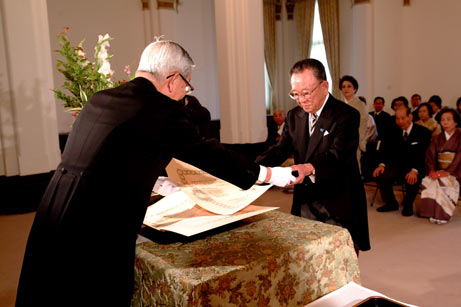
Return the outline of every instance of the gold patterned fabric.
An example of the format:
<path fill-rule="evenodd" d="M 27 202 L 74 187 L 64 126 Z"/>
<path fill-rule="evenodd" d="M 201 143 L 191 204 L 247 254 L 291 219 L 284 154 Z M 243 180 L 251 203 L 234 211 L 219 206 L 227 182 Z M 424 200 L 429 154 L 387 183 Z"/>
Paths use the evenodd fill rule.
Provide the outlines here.
<path fill-rule="evenodd" d="M 149 241 L 139 244 L 136 249 L 135 272 L 135 290 L 132 301 L 132 307 L 149 306 L 302 306 L 352 281 L 360 283 L 358 262 L 350 235 L 346 229 L 294 216 L 276 211 L 271 211 L 231 225 L 230 230 L 218 232 L 187 242 L 180 242 L 161 244 Z"/>

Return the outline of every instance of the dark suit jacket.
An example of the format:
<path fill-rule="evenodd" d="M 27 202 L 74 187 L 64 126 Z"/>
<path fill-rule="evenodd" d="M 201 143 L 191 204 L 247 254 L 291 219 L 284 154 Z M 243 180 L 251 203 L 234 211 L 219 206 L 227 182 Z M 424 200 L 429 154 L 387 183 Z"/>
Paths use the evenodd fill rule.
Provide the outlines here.
<path fill-rule="evenodd" d="M 415 122 L 419 120 L 419 116 L 418 107 L 416 110 L 412 111 L 413 119 L 412 121 Z"/>
<path fill-rule="evenodd" d="M 404 173 L 408 173 L 412 168 L 418 170 L 419 176 L 425 176 L 425 154 L 431 140 L 431 132 L 429 129 L 413 123 L 413 127 L 406 141 L 403 140 L 403 131 L 399 128 L 394 129 L 392 130 L 389 138 L 382 142 L 381 148 L 380 163 L 384 163 L 388 167 L 396 167 Z"/>
<path fill-rule="evenodd" d="M 154 183 L 173 156 L 186 161 L 242 188 L 249 188 L 254 184 L 259 173 L 259 166 L 239 155 L 227 150 L 215 141 L 202 141 L 188 118 L 184 105 L 159 93 L 148 79 L 137 78 L 116 88 L 96 93 L 88 102 L 74 124 L 59 166 L 51 180 L 37 212 L 28 241 L 18 291 L 17 306 L 75 306 L 129 306 L 133 288 L 134 270 L 135 240 L 141 226 Z"/>
<path fill-rule="evenodd" d="M 316 171 L 316 182 L 312 183 L 307 177 L 304 182 L 295 186 L 292 209 L 292 214 L 299 216 L 301 204 L 316 201 L 325 207 L 343 227 L 348 229 L 355 243 L 359 245 L 361 250 L 370 250 L 365 192 L 361 180 L 356 156 L 359 137 L 358 129 L 360 115 L 355 109 L 336 99 L 330 95 L 322 111 L 313 134 L 309 136 L 308 128 L 309 124 L 308 113 L 298 106 L 288 112 L 283 132 L 280 141 L 256 159 L 256 163 L 269 166 L 279 165 L 293 153 L 296 164 L 303 163 L 312 163 Z"/>
<path fill-rule="evenodd" d="M 391 126 L 391 118 L 390 114 L 384 111 L 382 111 L 378 114 L 374 113 L 376 112 L 371 112 L 368 114 L 372 115 L 375 121 L 378 133 L 377 140 L 384 140 L 386 134 Z"/>

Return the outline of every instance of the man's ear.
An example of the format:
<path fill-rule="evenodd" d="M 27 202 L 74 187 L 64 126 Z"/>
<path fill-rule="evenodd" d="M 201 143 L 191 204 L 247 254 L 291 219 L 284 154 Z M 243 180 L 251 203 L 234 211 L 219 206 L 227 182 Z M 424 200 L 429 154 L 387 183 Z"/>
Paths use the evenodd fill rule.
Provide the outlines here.
<path fill-rule="evenodd" d="M 176 79 L 177 76 L 175 75 L 173 76 L 172 77 L 167 79 L 167 83 L 166 86 L 169 93 L 172 93 L 174 90 L 174 83 Z"/>

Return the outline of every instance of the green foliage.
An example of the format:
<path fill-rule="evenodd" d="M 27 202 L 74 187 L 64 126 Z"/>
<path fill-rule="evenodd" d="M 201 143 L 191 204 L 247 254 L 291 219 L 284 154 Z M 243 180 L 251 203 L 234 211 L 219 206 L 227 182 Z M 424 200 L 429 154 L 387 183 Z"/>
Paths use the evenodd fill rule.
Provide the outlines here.
<path fill-rule="evenodd" d="M 56 66 L 59 72 L 64 75 L 65 81 L 62 86 L 53 90 L 56 97 L 64 102 L 64 106 L 70 108 L 68 112 L 79 113 L 84 105 L 93 94 L 97 92 L 114 86 L 110 78 L 110 73 L 105 74 L 99 71 L 104 64 L 108 65 L 110 72 L 110 65 L 108 61 L 112 56 L 107 55 L 106 47 L 112 38 L 107 35 L 103 37 L 101 36 L 95 48 L 96 49 L 94 62 L 89 61 L 85 55 L 83 47 L 84 39 L 75 47 L 70 44 L 66 31 L 57 35 L 57 39 L 62 48 L 55 51 L 63 56 L 64 60 L 58 60 Z"/>

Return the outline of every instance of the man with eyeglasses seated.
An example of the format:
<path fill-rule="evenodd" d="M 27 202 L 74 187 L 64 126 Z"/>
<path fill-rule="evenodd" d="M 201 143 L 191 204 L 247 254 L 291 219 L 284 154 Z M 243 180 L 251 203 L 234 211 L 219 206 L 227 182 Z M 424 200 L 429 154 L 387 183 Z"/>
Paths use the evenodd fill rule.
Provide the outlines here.
<path fill-rule="evenodd" d="M 190 80 L 193 62 L 187 51 L 174 42 L 159 40 L 148 45 L 142 53 L 135 79 L 112 89 L 102 91 L 93 95 L 75 121 L 60 163 L 47 189 L 37 212 L 27 245 L 17 295 L 16 306 L 129 306 L 133 292 L 136 237 L 141 227 L 153 187 L 158 177 L 173 157 L 183 160 L 244 189 L 248 189 L 258 180 L 282 186 L 292 183 L 295 179 L 290 168 L 268 168 L 262 167 L 236 153 L 227 150 L 215 140 L 203 141 L 190 121 L 182 98 L 193 90 Z"/>
<path fill-rule="evenodd" d="M 361 179 L 356 155 L 359 139 L 358 129 L 360 120 L 359 112 L 352 107 L 334 98 L 328 91 L 329 87 L 324 67 L 317 59 L 307 59 L 295 63 L 290 72 L 292 89 L 288 95 L 297 102 L 298 106 L 288 112 L 283 131 L 279 142 L 270 148 L 256 159 L 257 163 L 270 166 L 279 165 L 293 153 L 295 164 L 292 168 L 298 171 L 299 176 L 295 182 L 293 201 L 291 213 L 295 215 L 347 228 L 351 234 L 357 254 L 361 250 L 365 251 L 370 249 L 365 191 Z"/>

